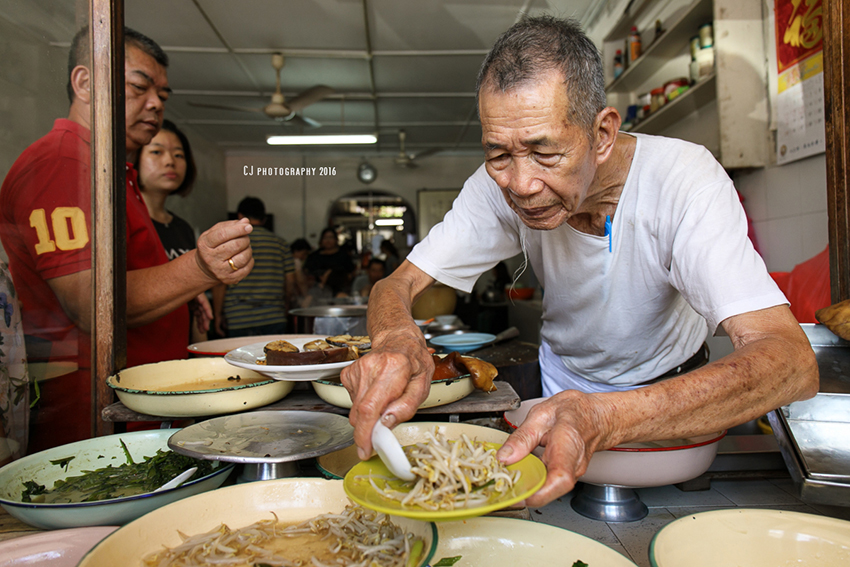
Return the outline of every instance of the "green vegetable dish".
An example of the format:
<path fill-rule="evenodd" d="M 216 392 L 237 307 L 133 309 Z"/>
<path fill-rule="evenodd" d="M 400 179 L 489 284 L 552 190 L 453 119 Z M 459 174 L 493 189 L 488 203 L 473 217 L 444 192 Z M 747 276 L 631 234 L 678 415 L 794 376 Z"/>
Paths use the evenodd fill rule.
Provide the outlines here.
<path fill-rule="evenodd" d="M 118 466 L 111 465 L 79 475 L 56 481 L 51 489 L 32 481 L 23 482 L 22 501 L 30 503 L 51 503 L 60 504 L 89 502 L 133 496 L 150 492 L 161 486 L 188 468 L 194 467 L 198 469 L 187 482 L 206 476 L 214 471 L 213 461 L 199 460 L 169 451 L 158 450 L 155 455 L 146 458 L 141 462 L 134 462 L 122 440 L 122 444 L 128 462 Z M 66 469 L 73 456 L 51 463 Z"/>

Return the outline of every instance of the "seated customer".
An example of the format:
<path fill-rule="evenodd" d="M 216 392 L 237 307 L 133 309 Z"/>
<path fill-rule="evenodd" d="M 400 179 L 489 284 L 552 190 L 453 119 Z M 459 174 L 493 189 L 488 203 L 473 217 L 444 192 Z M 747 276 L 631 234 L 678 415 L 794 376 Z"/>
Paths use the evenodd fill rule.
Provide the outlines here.
<path fill-rule="evenodd" d="M 375 283 L 384 278 L 386 274 L 386 265 L 384 261 L 377 258 L 373 258 L 369 262 L 366 272 L 359 275 L 352 285 L 352 296 L 368 297 Z"/>

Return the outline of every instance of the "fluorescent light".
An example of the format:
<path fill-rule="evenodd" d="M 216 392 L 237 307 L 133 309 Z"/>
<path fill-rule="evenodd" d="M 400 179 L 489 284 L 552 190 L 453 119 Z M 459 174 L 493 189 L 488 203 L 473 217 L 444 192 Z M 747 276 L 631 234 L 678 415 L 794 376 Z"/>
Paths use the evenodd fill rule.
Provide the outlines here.
<path fill-rule="evenodd" d="M 377 142 L 377 136 L 373 134 L 344 134 L 342 135 L 295 135 L 289 136 L 271 135 L 266 138 L 269 145 L 323 145 L 346 144 L 373 144 Z"/>
<path fill-rule="evenodd" d="M 388 218 L 384 219 L 375 219 L 375 225 L 380 226 L 396 226 L 403 225 L 403 219 L 391 219 Z"/>

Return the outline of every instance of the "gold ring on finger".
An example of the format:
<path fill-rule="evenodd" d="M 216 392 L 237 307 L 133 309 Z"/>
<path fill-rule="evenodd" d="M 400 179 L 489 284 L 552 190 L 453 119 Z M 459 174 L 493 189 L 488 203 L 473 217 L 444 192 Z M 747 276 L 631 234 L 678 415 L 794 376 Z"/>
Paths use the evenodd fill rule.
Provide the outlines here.
<path fill-rule="evenodd" d="M 232 258 L 231 258 L 227 260 L 227 261 L 233 271 L 238 271 L 239 268 L 234 263 Z"/>

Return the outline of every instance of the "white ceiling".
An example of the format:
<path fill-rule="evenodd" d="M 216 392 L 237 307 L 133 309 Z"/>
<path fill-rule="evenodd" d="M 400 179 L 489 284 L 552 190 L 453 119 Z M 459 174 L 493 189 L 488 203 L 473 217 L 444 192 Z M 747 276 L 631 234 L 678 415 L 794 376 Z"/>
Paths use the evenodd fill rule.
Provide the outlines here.
<path fill-rule="evenodd" d="M 306 108 L 302 114 L 323 124 L 310 133 L 379 133 L 379 144 L 367 152 L 388 155 L 399 152 L 398 129 L 405 129 L 409 153 L 438 148 L 453 153 L 480 149 L 480 129 L 474 107 L 474 86 L 477 69 L 496 37 L 525 13 L 533 15 L 544 13 L 584 19 L 592 0 L 125 0 L 125 23 L 155 39 L 170 54 L 169 80 L 174 92 L 167 104 L 166 116 L 218 144 L 223 149 L 266 149 L 265 136 L 276 133 L 299 133 L 300 126 L 267 118 L 264 114 L 192 107 L 189 102 L 261 108 L 268 103 L 276 83 L 270 55 L 279 51 L 286 57 L 281 79 L 284 94 L 289 98 L 316 84 L 325 84 L 336 90 L 333 95 Z M 49 22 L 32 14 L 30 25 L 38 25 L 52 42 L 69 42 L 67 17 L 52 0 L 22 1 Z"/>

